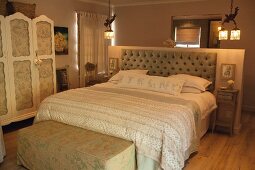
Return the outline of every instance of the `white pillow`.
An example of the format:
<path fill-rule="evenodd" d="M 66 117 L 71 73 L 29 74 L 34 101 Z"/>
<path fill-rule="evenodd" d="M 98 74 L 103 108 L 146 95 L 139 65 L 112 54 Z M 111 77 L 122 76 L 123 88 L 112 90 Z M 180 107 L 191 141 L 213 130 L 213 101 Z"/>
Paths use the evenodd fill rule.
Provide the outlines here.
<path fill-rule="evenodd" d="M 186 81 L 185 82 L 183 86 L 184 87 L 191 87 L 196 88 L 202 91 L 206 91 L 206 89 L 212 82 L 209 81 L 203 78 L 195 76 L 193 76 L 185 74 L 179 74 L 175 75 L 169 76 L 172 77 L 179 79 Z"/>
<path fill-rule="evenodd" d="M 146 75 L 148 71 L 149 70 L 120 70 L 119 72 L 112 77 L 111 78 L 108 82 L 112 82 L 112 83 L 116 84 L 122 79 L 125 74 L 139 74 Z"/>
<path fill-rule="evenodd" d="M 181 93 L 193 93 L 198 94 L 204 92 L 201 90 L 193 87 L 189 87 L 183 86 L 182 89 Z"/>
<path fill-rule="evenodd" d="M 118 82 L 117 86 L 120 87 L 129 88 L 140 89 L 165 93 L 173 95 L 179 95 L 182 89 L 182 87 L 185 81 L 171 77 L 165 77 L 153 76 L 138 74 L 128 74 L 130 75 L 125 74 L 122 79 Z"/>

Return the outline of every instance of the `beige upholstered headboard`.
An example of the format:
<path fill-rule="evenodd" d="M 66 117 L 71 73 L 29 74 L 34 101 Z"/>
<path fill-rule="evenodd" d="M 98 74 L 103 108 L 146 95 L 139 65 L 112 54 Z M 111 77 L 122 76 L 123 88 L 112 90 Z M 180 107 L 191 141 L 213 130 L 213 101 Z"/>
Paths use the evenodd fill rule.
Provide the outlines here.
<path fill-rule="evenodd" d="M 187 74 L 201 77 L 209 80 L 213 82 L 209 89 L 211 91 L 213 91 L 215 87 L 216 73 L 217 57 L 217 53 L 194 52 L 190 52 L 170 51 L 147 50 L 133 49 L 122 49 L 121 56 L 121 70 L 138 69 L 145 69 L 149 70 L 148 74 L 158 76 L 167 76 L 177 74 Z"/>

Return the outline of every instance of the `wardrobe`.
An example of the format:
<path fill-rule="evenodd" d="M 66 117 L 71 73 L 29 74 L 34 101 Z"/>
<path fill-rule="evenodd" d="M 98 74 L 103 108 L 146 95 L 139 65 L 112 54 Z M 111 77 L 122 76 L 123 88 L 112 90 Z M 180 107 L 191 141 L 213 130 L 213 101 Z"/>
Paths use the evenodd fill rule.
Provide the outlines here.
<path fill-rule="evenodd" d="M 33 19 L 31 19 L 20 13 L 16 13 L 6 17 L 0 16 L 0 124 L 5 125 L 17 121 L 23 120 L 34 116 L 39 105 L 42 100 L 56 92 L 55 54 L 54 45 L 54 26 L 53 21 L 43 15 Z"/>

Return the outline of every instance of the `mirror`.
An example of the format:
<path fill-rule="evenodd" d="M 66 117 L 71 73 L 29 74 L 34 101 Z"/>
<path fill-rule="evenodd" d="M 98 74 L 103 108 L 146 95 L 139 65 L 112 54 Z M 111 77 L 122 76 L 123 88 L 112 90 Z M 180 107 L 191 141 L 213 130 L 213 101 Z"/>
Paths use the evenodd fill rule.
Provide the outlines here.
<path fill-rule="evenodd" d="M 172 19 L 172 37 L 171 37 L 176 43 L 176 47 L 183 48 L 220 48 L 220 43 L 218 35 L 218 29 L 221 25 L 222 17 L 221 15 L 204 15 L 202 16 L 174 16 Z"/>

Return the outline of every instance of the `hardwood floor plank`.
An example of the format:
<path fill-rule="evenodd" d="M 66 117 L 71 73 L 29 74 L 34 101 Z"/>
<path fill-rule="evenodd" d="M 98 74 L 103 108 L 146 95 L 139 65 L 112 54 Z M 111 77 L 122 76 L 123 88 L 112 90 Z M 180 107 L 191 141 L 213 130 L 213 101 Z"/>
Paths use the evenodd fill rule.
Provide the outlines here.
<path fill-rule="evenodd" d="M 243 113 L 242 124 L 242 129 L 239 135 L 231 136 L 227 134 L 216 132 L 213 135 L 209 132 L 202 138 L 199 149 L 198 153 L 192 155 L 186 162 L 184 170 L 255 170 L 255 113 Z M 17 135 L 17 131 L 13 131 L 4 134 L 4 138 L 6 147 L 7 155 L 4 160 L 4 161 L 0 166 L 0 170 L 26 170 L 24 167 L 16 165 Z"/>

